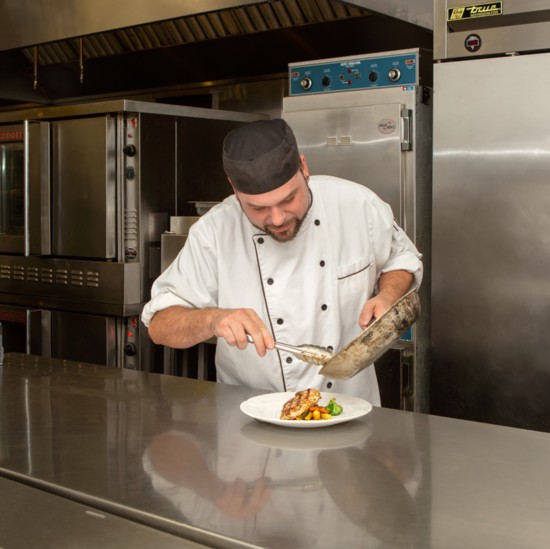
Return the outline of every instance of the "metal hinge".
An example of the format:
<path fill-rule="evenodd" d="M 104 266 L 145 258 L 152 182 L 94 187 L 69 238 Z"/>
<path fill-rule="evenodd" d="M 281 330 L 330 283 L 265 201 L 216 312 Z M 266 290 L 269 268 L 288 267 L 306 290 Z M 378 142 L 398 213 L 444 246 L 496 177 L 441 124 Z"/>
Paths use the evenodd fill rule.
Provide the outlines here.
<path fill-rule="evenodd" d="M 413 151 L 413 115 L 412 110 L 408 109 L 402 109 L 401 113 L 403 133 L 402 134 L 401 150 L 406 151 Z"/>

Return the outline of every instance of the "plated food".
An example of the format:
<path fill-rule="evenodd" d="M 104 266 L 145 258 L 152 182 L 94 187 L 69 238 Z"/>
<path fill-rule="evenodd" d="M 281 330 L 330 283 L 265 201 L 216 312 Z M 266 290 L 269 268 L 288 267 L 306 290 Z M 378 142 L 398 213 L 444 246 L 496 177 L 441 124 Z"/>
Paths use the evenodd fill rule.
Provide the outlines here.
<path fill-rule="evenodd" d="M 328 420 L 342 412 L 343 408 L 337 404 L 333 397 L 326 407 L 318 405 L 321 398 L 321 393 L 316 389 L 310 388 L 295 393 L 295 395 L 284 404 L 281 412 L 280 419 L 285 420 L 304 420 L 308 421 L 313 420 Z"/>
<path fill-rule="evenodd" d="M 369 413 L 372 409 L 372 404 L 364 399 L 354 396 L 341 393 L 326 393 L 316 404 L 322 404 L 324 400 L 333 401 L 343 409 L 340 414 L 334 415 L 328 420 L 312 421 L 279 419 L 284 405 L 296 396 L 295 392 L 280 392 L 263 394 L 252 397 L 242 402 L 239 409 L 246 415 L 259 421 L 283 427 L 305 429 L 330 427 L 357 419 Z"/>

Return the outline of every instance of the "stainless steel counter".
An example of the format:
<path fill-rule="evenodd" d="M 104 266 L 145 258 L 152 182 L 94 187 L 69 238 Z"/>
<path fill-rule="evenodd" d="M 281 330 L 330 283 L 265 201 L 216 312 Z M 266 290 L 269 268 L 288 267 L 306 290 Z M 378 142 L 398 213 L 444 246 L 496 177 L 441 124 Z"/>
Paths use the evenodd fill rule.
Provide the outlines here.
<path fill-rule="evenodd" d="M 106 528 L 101 547 L 139 547 L 172 548 L 179 537 L 182 546 L 296 548 L 412 547 L 417 548 L 545 548 L 550 547 L 550 434 L 379 408 L 359 420 L 320 429 L 290 429 L 259 423 L 242 414 L 238 404 L 259 391 L 195 380 L 8 353 L 0 372 L 0 508 L 13 510 L 0 513 L 0 546 L 4 549 L 35 546 L 24 541 L 42 539 L 41 547 L 93 547 L 75 542 L 80 528 L 83 541 Z M 72 524 L 70 543 L 51 542 L 47 526 L 57 523 L 63 533 L 63 521 Z M 118 520 L 131 535 L 107 535 Z M 13 528 L 16 517 L 21 528 Z"/>

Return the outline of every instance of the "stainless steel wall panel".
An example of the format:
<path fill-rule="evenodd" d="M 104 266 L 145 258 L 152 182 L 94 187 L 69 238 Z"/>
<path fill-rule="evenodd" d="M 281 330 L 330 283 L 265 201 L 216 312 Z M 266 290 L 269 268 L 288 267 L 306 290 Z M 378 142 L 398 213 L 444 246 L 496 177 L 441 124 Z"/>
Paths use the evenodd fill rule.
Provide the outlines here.
<path fill-rule="evenodd" d="M 550 322 L 550 180 L 550 115 L 546 107 L 550 82 L 550 54 L 534 55 L 454 62 L 435 65 L 435 97 L 434 160 L 432 337 L 434 350 L 434 364 L 432 384 L 432 412 L 446 415 L 536 429 L 550 430 L 550 402 L 548 398 L 550 341 L 548 337 Z"/>
<path fill-rule="evenodd" d="M 412 2 L 409 0 L 346 0 L 345 4 L 349 4 L 371 10 L 374 12 L 381 13 L 419 26 L 428 29 L 432 29 L 434 24 L 433 17 L 433 0 L 415 0 Z"/>

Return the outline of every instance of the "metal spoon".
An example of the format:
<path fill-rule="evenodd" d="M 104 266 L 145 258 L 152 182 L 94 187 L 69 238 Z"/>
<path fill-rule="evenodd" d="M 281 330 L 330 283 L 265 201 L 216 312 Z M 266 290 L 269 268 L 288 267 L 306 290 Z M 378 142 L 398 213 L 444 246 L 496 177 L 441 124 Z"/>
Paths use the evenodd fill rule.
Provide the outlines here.
<path fill-rule="evenodd" d="M 291 353 L 299 359 L 305 362 L 316 365 L 322 365 L 333 357 L 333 353 L 326 348 L 321 346 L 311 345 L 307 344 L 295 346 L 279 342 L 275 342 L 275 348 Z M 247 340 L 251 343 L 253 343 L 253 338 L 247 333 Z"/>

